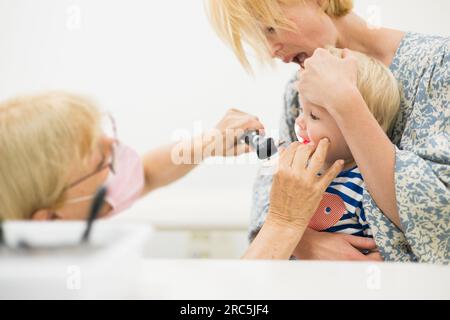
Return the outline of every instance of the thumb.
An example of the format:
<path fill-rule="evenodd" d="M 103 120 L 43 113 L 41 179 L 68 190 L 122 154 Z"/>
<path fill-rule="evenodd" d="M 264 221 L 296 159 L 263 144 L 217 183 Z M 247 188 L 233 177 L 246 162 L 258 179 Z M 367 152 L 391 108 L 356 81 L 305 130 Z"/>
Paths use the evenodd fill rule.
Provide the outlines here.
<path fill-rule="evenodd" d="M 344 165 L 344 161 L 340 160 L 338 160 L 333 164 L 331 168 L 329 168 L 321 178 L 320 183 L 323 190 L 326 190 L 327 188 L 330 184 L 339 174 L 342 170 Z"/>

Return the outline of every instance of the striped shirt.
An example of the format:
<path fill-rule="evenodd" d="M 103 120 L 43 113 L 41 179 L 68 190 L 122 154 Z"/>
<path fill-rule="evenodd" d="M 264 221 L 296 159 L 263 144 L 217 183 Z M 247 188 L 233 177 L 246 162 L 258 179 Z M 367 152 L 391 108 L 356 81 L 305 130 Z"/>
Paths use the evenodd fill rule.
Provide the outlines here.
<path fill-rule="evenodd" d="M 331 195 L 335 195 L 342 199 L 345 209 L 342 205 L 342 217 L 330 227 L 319 230 L 324 232 L 341 233 L 365 237 L 372 237 L 372 233 L 364 212 L 362 199 L 363 201 L 364 181 L 358 167 L 355 167 L 350 170 L 341 172 L 332 182 L 325 192 Z M 326 205 L 318 209 L 328 212 L 335 207 Z M 320 219 L 320 215 L 315 217 Z"/>

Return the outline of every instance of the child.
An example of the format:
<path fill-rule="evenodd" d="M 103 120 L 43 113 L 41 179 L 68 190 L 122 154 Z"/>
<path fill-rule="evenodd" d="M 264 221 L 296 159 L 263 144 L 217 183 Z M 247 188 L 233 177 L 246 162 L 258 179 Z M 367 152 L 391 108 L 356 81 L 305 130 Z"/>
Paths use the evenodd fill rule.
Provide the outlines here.
<path fill-rule="evenodd" d="M 301 109 L 301 114 L 296 121 L 296 132 L 298 140 L 304 143 L 317 142 L 324 138 L 328 138 L 331 142 L 323 170 L 325 170 L 339 159 L 345 160 L 344 170 L 329 186 L 320 205 L 310 223 L 311 228 L 318 231 L 334 232 L 367 237 L 373 237 L 365 216 L 362 201 L 364 186 L 364 181 L 347 144 L 336 122 L 328 112 L 322 107 L 311 103 L 303 98 L 300 92 L 299 96 Z M 358 73 L 357 86 L 369 109 L 385 132 L 388 132 L 394 122 L 400 106 L 400 93 L 398 83 L 389 69 L 380 62 L 363 54 L 354 52 L 358 65 Z M 343 54 L 341 49 L 332 48 L 328 50 L 334 55 L 339 57 Z"/>

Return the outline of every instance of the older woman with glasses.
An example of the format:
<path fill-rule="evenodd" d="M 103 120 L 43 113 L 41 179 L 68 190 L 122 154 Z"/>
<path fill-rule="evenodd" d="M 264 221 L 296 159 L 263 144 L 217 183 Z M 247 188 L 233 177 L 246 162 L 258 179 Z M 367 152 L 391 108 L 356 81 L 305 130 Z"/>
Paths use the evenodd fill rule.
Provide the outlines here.
<path fill-rule="evenodd" d="M 249 130 L 265 130 L 257 118 L 237 110 L 230 110 L 212 131 L 193 139 L 162 147 L 141 156 L 118 139 L 114 121 L 110 115 L 102 114 L 96 106 L 86 98 L 63 92 L 52 92 L 38 95 L 19 97 L 0 104 L 0 220 L 73 220 L 86 219 L 96 191 L 103 185 L 107 188 L 106 202 L 98 216 L 105 217 L 119 213 L 130 207 L 137 199 L 184 176 L 208 156 L 238 155 L 250 150 L 247 145 L 236 143 L 240 135 Z M 343 167 L 340 161 L 318 178 L 317 173 L 326 155 L 329 142 L 322 141 L 315 147 L 294 143 L 281 153 L 278 172 L 275 176 L 272 191 L 272 203 L 266 223 L 246 254 L 244 258 L 286 259 L 290 257 L 320 202 L 325 189 Z"/>

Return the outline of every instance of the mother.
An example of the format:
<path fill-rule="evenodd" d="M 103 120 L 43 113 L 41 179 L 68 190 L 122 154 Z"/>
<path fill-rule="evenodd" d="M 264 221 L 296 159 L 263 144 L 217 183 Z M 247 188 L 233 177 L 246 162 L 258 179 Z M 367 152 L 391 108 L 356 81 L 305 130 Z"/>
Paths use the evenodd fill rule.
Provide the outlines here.
<path fill-rule="evenodd" d="M 294 121 L 299 111 L 297 89 L 310 101 L 324 107 L 333 115 L 349 145 L 366 183 L 367 189 L 364 195 L 364 208 L 382 257 L 388 261 L 413 261 L 439 263 L 449 263 L 450 201 L 450 159 L 449 133 L 450 115 L 450 38 L 423 35 L 384 28 L 373 28 L 354 13 L 352 0 L 209 0 L 210 18 L 217 32 L 232 48 L 244 67 L 250 68 L 243 46 L 244 41 L 253 48 L 261 59 L 279 58 L 286 63 L 298 63 L 304 70 L 299 81 L 297 76 L 289 82 L 285 96 L 285 104 L 281 125 L 281 139 L 295 142 Z M 355 88 L 356 73 L 352 56 L 338 60 L 322 49 L 328 45 L 359 51 L 378 59 L 390 67 L 403 89 L 401 110 L 393 130 L 386 136 L 373 118 L 365 111 L 367 107 Z M 319 234 L 309 229 L 297 247 L 296 256 L 306 259 L 369 259 L 358 250 L 373 246 L 370 240 L 335 234 Z M 256 181 L 252 216 L 251 239 L 263 223 L 269 205 L 270 177 L 262 175 Z"/>

